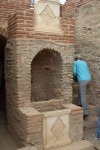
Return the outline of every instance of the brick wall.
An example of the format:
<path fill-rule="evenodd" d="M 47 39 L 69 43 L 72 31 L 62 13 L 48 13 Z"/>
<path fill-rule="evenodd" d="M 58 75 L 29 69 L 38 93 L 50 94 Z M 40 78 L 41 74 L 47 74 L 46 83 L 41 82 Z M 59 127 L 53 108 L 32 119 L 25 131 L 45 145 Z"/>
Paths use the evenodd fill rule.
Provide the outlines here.
<path fill-rule="evenodd" d="M 34 130 L 31 134 L 26 125 L 23 130 L 24 121 L 21 119 L 26 116 L 21 112 L 17 110 L 21 107 L 32 107 L 31 98 L 31 68 L 32 70 L 31 64 L 37 54 L 42 50 L 47 50 L 56 51 L 60 56 L 63 61 L 61 64 L 63 72 L 61 73 L 62 77 L 62 89 L 59 89 L 56 85 L 56 92 L 60 92 L 59 98 L 64 99 L 66 103 L 70 103 L 72 99 L 72 71 L 74 51 L 75 37 L 75 19 L 76 21 L 76 52 L 80 52 L 83 56 L 88 62 L 90 66 L 93 78 L 92 89 L 94 93 L 95 102 L 96 104 L 96 100 L 99 100 L 100 94 L 99 72 L 100 68 L 99 69 L 100 64 L 99 57 L 99 38 L 98 34 L 99 24 L 98 20 L 99 2 L 96 0 L 95 1 L 91 0 L 68 0 L 63 7 L 61 5 L 61 11 L 60 26 L 63 32 L 63 35 L 49 33 L 45 32 L 34 32 L 35 21 L 34 10 L 29 10 L 29 1 L 8 1 L 4 0 L 6 1 L 1 1 L 0 10 L 0 20 L 1 18 L 0 26 L 4 28 L 1 29 L 1 34 L 8 35 L 8 41 L 6 49 L 6 65 L 5 72 L 6 76 L 7 102 L 8 127 L 10 131 L 14 136 L 21 146 L 28 144 L 28 139 L 32 140 Z M 50 105 L 52 109 L 59 103 L 55 101 Z M 38 131 L 36 131 L 37 140 L 42 133 L 40 129 L 39 131 L 41 132 L 38 136 Z M 5 29 L 7 25 L 8 21 L 8 33 L 5 34 Z M 48 105 L 46 104 L 41 105 L 47 109 L 48 109 Z M 42 127 L 41 114 L 40 116 L 40 128 Z M 33 105 L 40 110 L 41 110 L 40 105 L 36 106 L 35 104 Z M 29 122 L 32 122 L 28 115 Z M 92 18 L 91 14 L 94 14 L 94 17 Z M 42 141 L 39 141 L 41 144 L 42 146 Z M 31 144 L 34 143 L 34 139 Z M 29 124 L 25 123 L 29 126 Z M 89 10 L 91 13 L 90 15 Z M 27 120 L 26 118 L 23 119 Z M 33 118 L 34 121 L 34 115 Z"/>
<path fill-rule="evenodd" d="M 8 26 L 9 24 L 8 31 L 8 38 L 26 38 L 41 39 L 45 39 L 52 40 L 56 42 L 69 43 L 75 43 L 75 22 L 74 18 L 67 18 L 67 20 L 62 18 L 61 19 L 61 27 L 64 33 L 64 34 L 61 35 L 57 34 L 53 34 L 44 32 L 44 33 L 39 32 L 38 34 L 38 32 L 34 32 L 35 20 L 34 15 L 34 11 L 30 11 L 32 10 L 25 12 L 21 13 L 23 12 L 20 12 L 16 13 L 10 16 L 9 15 L 9 19 Z"/>
<path fill-rule="evenodd" d="M 83 56 L 88 62 L 90 66 L 92 74 L 92 93 L 94 93 L 94 104 L 96 104 L 96 100 L 99 100 L 100 96 L 99 69 L 100 64 L 99 57 L 99 20 L 98 16 L 99 8 L 99 2 L 91 0 L 69 0 L 61 9 L 60 27 L 64 31 L 62 35 L 57 34 L 53 34 L 45 32 L 43 33 L 34 31 L 35 21 L 34 10 L 29 10 L 29 2 L 26 1 L 24 5 L 21 1 L 13 4 L 9 1 L 6 1 L 6 6 L 4 0 L 1 5 L 5 7 L 0 8 L 1 12 L 2 12 L 1 21 L 6 26 L 7 19 L 9 14 L 12 13 L 9 17 L 8 26 L 8 40 L 6 52 L 6 74 L 7 102 L 7 106 L 8 126 L 10 131 L 14 136 L 21 146 L 29 144 L 34 145 L 34 143 L 38 145 L 42 145 L 41 137 L 43 133 L 42 132 L 42 117 L 40 114 L 38 117 L 33 115 L 30 118 L 28 113 L 25 114 L 20 107 L 24 107 L 26 109 L 33 106 L 39 110 L 48 110 L 48 105 L 50 109 L 56 109 L 56 107 L 59 102 L 55 101 L 49 103 L 45 102 L 44 103 L 40 102 L 40 104 L 34 103 L 32 104 L 30 99 L 32 90 L 31 89 L 31 68 L 34 74 L 34 67 L 31 66 L 31 64 L 37 54 L 43 50 L 52 51 L 62 58 L 63 64 L 60 60 L 58 64 L 62 66 L 63 73 L 62 71 L 61 75 L 63 76 L 62 81 L 62 89 L 59 88 L 59 82 L 55 87 L 55 91 L 60 93 L 58 98 L 65 99 L 67 103 L 70 103 L 72 99 L 72 70 L 74 50 L 75 36 L 75 18 L 76 20 L 76 52 L 80 52 Z M 70 134 L 72 137 L 72 139 L 76 139 L 79 134 L 81 139 L 82 131 L 81 125 L 77 135 L 74 129 L 79 125 L 75 122 L 73 127 L 73 120 L 76 121 L 77 112 L 74 114 L 72 114 L 70 122 L 72 126 Z M 36 74 L 37 80 L 38 82 L 39 69 L 35 63 L 35 66 L 38 74 Z M 60 78 L 58 77 L 60 72 L 56 72 L 56 79 L 59 80 Z M 34 125 L 34 129 L 38 126 L 37 130 L 34 130 L 33 129 L 33 123 Z M 18 12 L 15 12 L 17 8 L 19 10 L 22 10 Z M 81 118 L 79 123 L 83 124 Z M 43 59 L 44 63 L 46 63 L 46 59 Z M 50 68 L 52 65 L 47 64 Z M 55 99 L 54 93 L 49 95 L 53 95 Z M 77 117 L 78 119 L 82 114 Z M 5 11 L 8 12 L 5 15 Z M 51 52 L 49 56 L 52 56 Z M 4 33 L 4 30 L 1 31 Z M 38 84 L 40 89 L 40 85 Z M 93 14 L 93 16 L 90 15 Z"/>
<path fill-rule="evenodd" d="M 34 31 L 35 21 L 35 16 L 33 10 L 27 10 L 29 11 L 18 12 L 14 13 L 9 16 L 8 27 L 8 40 L 6 48 L 6 69 L 5 67 L 6 82 L 7 107 L 8 126 L 9 130 L 14 136 L 17 142 L 19 142 L 20 146 L 23 146 L 27 144 L 33 144 L 28 142 L 27 138 L 28 136 L 28 128 L 26 125 L 23 130 L 23 121 L 21 122 L 22 115 L 22 111 L 19 113 L 18 109 L 21 107 L 26 108 L 30 107 L 34 107 L 33 101 L 44 100 L 44 95 L 43 97 L 44 91 L 46 94 L 46 100 L 54 98 L 53 103 L 49 102 L 44 105 L 38 104 L 38 107 L 44 107 L 47 111 L 48 105 L 54 110 L 54 104 L 57 107 L 58 102 L 54 99 L 57 98 L 62 99 L 66 103 L 70 103 L 72 100 L 72 87 L 73 77 L 72 73 L 73 61 L 74 50 L 75 36 L 75 21 L 73 17 L 68 17 L 67 20 L 61 17 L 60 24 L 61 27 L 64 33 L 60 34 L 55 34 L 47 32 L 38 32 Z M 43 79 L 44 75 L 43 68 L 49 68 L 50 71 L 55 71 L 50 75 L 52 79 L 49 79 L 50 84 L 48 84 L 48 79 L 44 84 Z M 34 127 L 34 131 L 29 135 L 29 141 L 32 141 L 32 137 L 33 138 L 36 145 L 35 139 L 38 140 L 39 137 L 37 133 L 38 131 L 34 135 L 35 129 Z M 32 84 L 31 83 L 35 73 L 35 79 L 36 85 Z M 44 57 L 42 52 L 46 52 L 46 56 L 49 52 L 49 56 Z M 46 90 L 47 90 L 51 90 L 48 97 Z M 39 143 L 42 147 L 42 142 L 39 140 Z M 38 72 L 41 70 L 43 76 Z M 31 122 L 29 116 L 26 117 Z M 50 63 L 49 63 L 48 59 L 51 58 Z M 31 125 L 29 122 L 28 126 L 31 127 Z M 46 79 L 48 77 L 46 71 Z M 40 84 L 40 83 L 42 83 L 42 89 Z M 42 132 L 38 134 L 41 136 Z M 38 65 L 39 62 L 42 65 Z M 34 139 L 34 136 L 38 137 Z M 33 93 L 35 90 L 35 94 Z M 33 120 L 34 123 L 34 117 Z M 42 127 L 42 121 L 41 124 Z"/>
<path fill-rule="evenodd" d="M 76 43 L 75 47 L 76 53 L 81 53 L 83 57 L 88 63 L 91 71 L 92 77 L 92 81 L 89 89 L 89 93 L 87 94 L 91 95 L 92 99 L 91 100 L 91 104 L 97 105 L 97 108 L 100 104 L 99 100 L 100 98 L 100 85 L 99 81 L 100 71 L 100 64 L 99 49 L 100 45 L 99 42 L 100 40 L 99 33 L 100 35 L 99 30 L 100 26 L 99 21 L 99 16 L 100 2 L 97 0 L 67 0 L 67 1 L 63 7 L 62 6 L 62 10 L 61 15 L 62 13 L 63 18 L 74 16 L 76 21 L 76 33 L 75 40 L 76 38 Z"/>
<path fill-rule="evenodd" d="M 24 11 L 22 10 L 29 9 L 30 1 L 28 0 L 1 0 L 0 3 L 1 4 L 0 7 L 0 22 L 5 22 L 3 21 L 7 22 L 8 21 L 8 17 L 11 13 L 16 11 L 19 10 Z"/>
<path fill-rule="evenodd" d="M 97 24 L 97 29 L 99 28 L 98 17 L 97 9 L 99 12 L 99 2 L 91 0 L 68 0 L 65 5 L 61 7 L 61 11 L 60 26 L 63 31 L 63 35 L 49 33 L 45 32 L 34 32 L 35 21 L 34 10 L 29 10 L 29 4 L 26 0 L 26 4 L 21 7 L 15 7 L 22 10 L 27 9 L 26 11 L 15 12 L 16 9 L 8 9 L 13 13 L 9 16 L 8 27 L 8 41 L 6 49 L 6 72 L 7 104 L 7 110 L 9 130 L 10 130 L 20 144 L 22 146 L 28 144 L 28 132 L 30 141 L 31 141 L 33 137 L 33 132 L 28 131 L 28 129 L 26 133 L 27 126 L 23 128 L 23 123 L 22 116 L 25 117 L 22 112 L 23 111 L 19 112 L 20 107 L 32 107 L 31 98 L 31 69 L 33 68 L 34 73 L 34 67 L 31 66 L 31 64 L 37 54 L 43 50 L 48 50 L 56 52 L 59 54 L 63 62 L 60 61 L 63 70 L 61 74 L 63 78 L 62 79 L 62 89 L 58 88 L 60 92 L 59 98 L 66 100 L 66 103 L 70 103 L 72 99 L 72 71 L 74 51 L 75 37 L 75 18 L 76 20 L 77 31 L 76 36 L 76 52 L 80 52 L 90 65 L 93 76 L 93 84 L 92 88 L 94 92 L 94 95 L 97 95 L 96 100 L 99 99 L 99 85 L 100 87 L 99 80 L 99 64 L 100 66 L 99 57 L 99 42 L 94 40 L 97 39 L 99 41 L 98 30 L 93 29 Z M 90 17 L 90 21 L 88 23 L 88 18 L 86 18 L 89 8 L 94 8 L 93 10 L 94 16 L 91 20 L 91 14 L 89 13 L 88 17 Z M 9 13 L 0 18 L 6 21 Z M 55 101 L 54 103 L 50 105 L 52 109 L 56 105 L 59 103 Z M 48 109 L 48 105 L 46 104 L 41 105 L 47 109 Z M 33 105 L 40 110 L 41 110 L 40 105 L 36 106 L 35 104 Z M 39 72 L 39 69 L 35 63 L 37 72 Z M 17 6 L 19 2 L 13 4 Z M 41 123 L 40 128 L 42 127 L 42 122 L 40 118 Z M 92 29 L 89 27 L 92 23 Z M 30 123 L 31 119 L 27 117 Z M 95 26 L 93 23 L 95 19 Z M 6 5 L 4 9 L 6 11 Z M 20 141 L 24 141 L 21 144 Z M 76 139 L 78 137 L 75 135 Z M 4 16 L 7 17 L 4 19 Z M 41 132 L 40 136 L 43 133 Z M 38 136 L 37 139 L 40 137 L 36 134 Z M 80 135 L 81 130 L 79 133 Z M 42 143 L 41 141 L 38 142 Z M 57 92 L 57 86 L 56 89 Z M 57 75 L 58 76 L 59 72 Z"/>
<path fill-rule="evenodd" d="M 91 72 L 92 76 L 92 80 L 91 85 L 89 91 L 90 96 L 91 94 L 91 104 L 93 104 L 97 106 L 98 108 L 100 105 L 100 101 L 99 103 L 100 95 L 100 84 L 99 80 L 100 74 L 100 49 L 99 51 L 100 43 L 100 35 L 99 37 L 100 32 L 99 27 L 100 29 L 100 21 L 99 17 L 100 9 L 100 3 L 98 0 L 92 1 L 94 0 L 90 0 L 88 1 L 83 1 L 84 3 L 84 5 L 82 5 L 78 8 L 76 10 L 76 52 L 77 52 L 81 53 L 84 59 L 88 62 Z"/>
<path fill-rule="evenodd" d="M 67 17 L 72 17 L 72 16 L 76 17 L 76 13 L 77 11 L 80 7 L 85 5 L 86 4 L 87 4 L 93 0 L 67 0 L 64 6 L 60 7 L 63 9 L 61 9 L 61 13 L 62 17 L 66 18 Z"/>
<path fill-rule="evenodd" d="M 40 113 L 35 109 L 31 107 L 21 107 L 19 108 L 20 122 L 22 126 L 23 130 L 20 130 L 20 126 L 17 127 L 18 130 L 17 135 L 20 135 L 21 139 L 22 140 L 18 140 L 22 146 L 25 145 L 23 146 L 28 145 L 36 145 L 34 146 L 38 147 L 39 150 L 42 150 L 43 148 L 43 115 Z"/>
<path fill-rule="evenodd" d="M 73 57 L 74 53 L 75 33 L 75 23 L 74 19 L 69 18 L 65 19 L 61 18 L 60 24 L 64 34 L 55 34 L 44 32 L 34 32 L 35 20 L 34 12 L 35 11 L 31 10 L 26 11 L 14 13 L 9 16 L 8 27 L 8 40 L 6 48 L 6 65 L 5 72 L 6 76 L 7 104 L 7 110 L 8 126 L 9 130 L 14 136 L 17 142 L 22 146 L 28 144 L 33 144 L 28 142 L 27 138 L 29 135 L 30 142 L 35 135 L 37 138 L 33 139 L 33 141 L 38 140 L 41 141 L 38 143 L 42 143 L 41 139 L 39 140 L 39 136 L 43 133 L 35 134 L 35 127 L 32 133 L 28 134 L 28 127 L 23 128 L 23 124 L 21 121 L 21 116 L 17 109 L 21 107 L 28 107 L 33 106 L 31 102 L 33 97 L 34 101 L 44 100 L 43 93 L 46 93 L 46 100 L 53 98 L 62 98 L 66 103 L 70 103 L 72 100 L 72 82 L 73 82 L 72 78 Z M 44 81 L 41 76 L 39 72 L 41 70 L 44 75 L 43 68 L 47 67 L 52 71 L 53 68 L 54 72 L 54 76 L 51 75 L 50 86 L 48 90 L 52 90 L 48 97 L 48 93 L 44 91 L 47 90 L 48 82 L 44 83 Z M 49 63 L 43 56 L 43 51 L 50 55 L 45 58 L 50 58 L 54 61 Z M 53 104 L 49 102 L 49 106 L 53 109 L 57 102 L 54 99 Z M 31 84 L 32 79 L 35 75 L 36 86 Z M 46 103 L 42 109 L 49 108 Z M 42 83 L 42 89 L 40 84 L 40 83 Z M 38 65 L 39 62 L 42 65 Z M 34 115 L 33 117 L 33 123 L 34 121 Z M 29 122 L 29 128 L 31 126 Z M 30 123 L 30 119 L 27 117 L 29 120 Z M 46 77 L 48 79 L 47 74 Z M 58 94 L 56 94 L 59 93 L 59 97 Z M 40 106 L 43 107 L 43 105 Z M 42 121 L 41 124 L 42 127 Z M 61 67 L 61 72 L 60 70 Z M 35 95 L 34 93 L 35 90 Z"/>
<path fill-rule="evenodd" d="M 29 9 L 30 1 L 28 0 L 1 0 L 0 3 L 0 37 L 1 35 L 3 36 L 5 37 L 3 38 L 8 37 L 7 30 L 8 16 L 12 13 L 18 11 L 23 11 Z M 0 96 L 1 101 L 0 105 L 3 106 L 2 108 L 6 109 L 5 95 L 5 91 L 3 91 L 1 96 L 1 93 Z M 2 50 L 2 47 L 0 47 L 0 55 L 2 55 L 2 54 L 4 55 L 4 48 Z M 3 42 L 1 38 L 0 39 L 0 43 L 1 43 L 0 45 L 4 43 Z M 3 78 L 3 85 L 4 83 L 4 76 Z M 3 68 L 4 66 L 4 61 L 3 63 Z M 2 61 L 1 59 L 0 57 L 0 61 Z M 1 56 L 3 57 L 5 57 L 3 56 Z"/>
<path fill-rule="evenodd" d="M 3 31 L 4 29 L 5 34 L 3 34 L 3 35 L 7 37 L 7 29 L 5 28 L 7 28 L 8 19 L 9 15 L 17 11 L 21 11 L 21 12 L 25 10 L 29 10 L 30 6 L 30 1 L 28 0 L 3 0 L 5 1 L 1 0 L 0 3 L 1 4 L 0 7 L 0 34 L 2 34 L 1 30 L 2 29 Z M 6 32 L 5 31 L 6 30 Z"/>

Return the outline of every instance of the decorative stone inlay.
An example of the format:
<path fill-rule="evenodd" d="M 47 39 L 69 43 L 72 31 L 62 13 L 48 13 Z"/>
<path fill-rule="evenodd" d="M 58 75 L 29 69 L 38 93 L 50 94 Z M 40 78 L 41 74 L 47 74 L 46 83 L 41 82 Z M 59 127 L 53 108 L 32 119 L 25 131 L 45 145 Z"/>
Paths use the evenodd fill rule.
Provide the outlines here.
<path fill-rule="evenodd" d="M 64 123 L 63 122 L 60 117 L 58 117 L 51 129 L 51 131 L 55 136 L 58 140 L 60 139 L 66 127 Z"/>
<path fill-rule="evenodd" d="M 71 140 L 69 136 L 69 113 L 71 113 L 71 110 L 69 109 L 61 109 L 63 110 L 58 110 L 46 112 L 43 112 L 44 116 L 43 127 L 43 141 L 44 149 L 47 149 L 55 147 L 59 147 L 59 146 L 68 144 Z"/>
<path fill-rule="evenodd" d="M 52 23 L 53 22 L 55 21 L 55 16 L 53 12 L 49 6 L 47 5 L 45 9 L 43 10 L 41 14 L 42 15 L 43 23 L 44 21 L 46 25 L 50 26 Z M 51 20 L 51 21 L 50 22 L 50 20 Z"/>
<path fill-rule="evenodd" d="M 56 33 L 61 34 L 63 33 L 61 29 L 60 28 L 60 3 L 58 1 L 54 1 L 44 0 L 45 1 L 39 0 L 41 1 L 36 2 L 34 6 L 34 10 L 36 19 L 35 21 L 36 21 L 34 30 L 36 31 Z"/>

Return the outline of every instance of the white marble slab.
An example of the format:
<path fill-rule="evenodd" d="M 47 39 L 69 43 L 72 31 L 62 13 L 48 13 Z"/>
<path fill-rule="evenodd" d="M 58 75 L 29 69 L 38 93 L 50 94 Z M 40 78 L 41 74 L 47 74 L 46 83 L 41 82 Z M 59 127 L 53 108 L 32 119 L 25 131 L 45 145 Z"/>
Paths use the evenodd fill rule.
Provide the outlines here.
<path fill-rule="evenodd" d="M 71 142 L 71 140 L 69 136 L 69 115 L 71 112 L 71 110 L 69 109 L 62 109 L 64 110 L 51 111 L 42 113 L 44 114 L 43 127 L 43 139 L 44 149 L 50 149 L 48 148 L 58 147 L 64 145 L 65 145 Z"/>

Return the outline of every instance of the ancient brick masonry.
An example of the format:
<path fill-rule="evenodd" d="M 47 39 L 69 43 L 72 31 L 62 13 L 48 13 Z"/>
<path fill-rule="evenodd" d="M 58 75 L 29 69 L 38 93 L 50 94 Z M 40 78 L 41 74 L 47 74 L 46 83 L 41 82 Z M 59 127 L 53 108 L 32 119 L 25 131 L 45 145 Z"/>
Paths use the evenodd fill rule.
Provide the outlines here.
<path fill-rule="evenodd" d="M 28 0 L 1 0 L 0 3 L 1 4 L 0 7 L 0 19 L 1 21 L 0 22 L 5 22 L 3 21 L 7 22 L 9 14 L 10 14 L 15 11 L 17 10 L 20 11 L 21 10 L 22 11 L 26 9 L 29 9 L 30 1 Z"/>
<path fill-rule="evenodd" d="M 23 1 L 25 0 L 12 0 L 14 1 L 10 0 L 3 0 L 5 1 L 1 0 L 0 3 L 0 34 L 1 34 L 7 37 L 7 32 L 5 30 L 8 30 L 6 29 L 8 21 L 8 16 L 13 13 L 17 11 L 24 11 L 26 8 L 26 10 L 29 9 L 30 1 L 28 0 Z M 2 30 L 4 30 L 4 32 L 2 33 L 1 29 Z"/>
<path fill-rule="evenodd" d="M 74 51 L 75 35 L 75 22 L 74 17 L 67 17 L 67 19 L 63 17 L 60 18 L 60 27 L 61 33 L 39 32 L 35 32 L 36 21 L 36 17 L 33 9 L 21 12 L 17 12 L 10 15 L 8 21 L 8 40 L 6 48 L 6 66 L 5 70 L 6 80 L 7 110 L 8 126 L 9 130 L 12 134 L 21 147 L 27 145 L 34 145 L 38 147 L 42 150 L 43 148 L 43 115 L 41 111 L 55 110 L 63 103 L 71 103 L 72 99 L 72 87 L 73 77 L 72 72 Z M 72 137 L 73 128 L 71 126 L 70 133 L 70 137 L 74 140 L 82 138 L 82 133 L 79 133 L 77 137 L 76 136 Z M 44 80 L 44 75 L 49 78 L 46 80 Z M 80 115 L 82 115 L 82 110 L 80 110 Z M 45 100 L 49 100 L 50 101 L 41 102 Z M 48 7 L 46 11 L 50 10 Z M 48 70 L 50 75 L 48 77 Z M 40 62 L 40 65 L 37 64 Z M 51 78 L 49 77 L 51 74 Z M 51 81 L 48 83 L 47 81 Z M 82 121 L 81 126 L 82 128 Z"/>
<path fill-rule="evenodd" d="M 88 63 L 91 71 L 92 77 L 92 82 L 89 91 L 90 96 L 91 94 L 91 99 L 90 103 L 97 106 L 98 107 L 100 103 L 99 104 L 100 94 L 100 85 L 99 81 L 100 71 L 100 61 L 99 52 L 100 54 L 99 46 L 100 48 L 99 41 L 100 41 L 99 32 L 100 25 L 99 24 L 99 14 L 100 2 L 97 0 L 93 1 L 95 0 L 68 0 L 67 3 L 66 2 L 63 8 L 62 6 L 62 16 L 66 17 L 75 15 L 76 25 L 76 43 L 75 47 L 76 53 L 81 53 L 83 57 Z"/>
<path fill-rule="evenodd" d="M 91 6 L 92 0 L 68 0 L 63 7 L 61 6 L 60 16 L 58 21 L 60 22 L 58 29 L 60 33 L 57 32 L 55 27 L 54 32 L 47 32 L 46 30 L 40 31 L 36 31 L 37 19 L 35 9 L 30 11 L 29 6 L 29 1 L 10 1 L 5 1 L 1 1 L 0 9 L 1 13 L 0 32 L 2 34 L 8 38 L 5 57 L 6 63 L 5 70 L 6 88 L 7 104 L 7 108 L 8 128 L 12 135 L 18 143 L 20 147 L 29 145 L 33 145 L 37 146 L 39 150 L 43 150 L 43 139 L 44 113 L 48 111 L 55 111 L 59 109 L 63 110 L 61 104 L 67 105 L 72 102 L 72 89 L 73 77 L 72 72 L 73 62 L 73 58 L 75 51 L 75 24 L 77 28 L 76 50 L 81 52 L 84 57 L 90 62 L 90 66 L 92 66 L 92 61 L 87 53 L 88 49 L 84 51 L 83 40 L 77 25 L 83 22 L 83 20 L 78 19 L 79 14 L 77 14 L 78 10 L 80 13 L 87 5 Z M 72 141 L 82 139 L 82 129 L 83 125 L 82 114 L 82 110 L 76 107 L 72 109 L 75 106 L 70 106 L 71 113 L 69 115 L 69 124 L 70 128 L 69 132 L 69 136 Z M 91 55 L 96 64 L 96 72 L 94 75 L 95 81 L 97 77 L 99 63 L 97 55 L 99 55 L 99 51 L 96 51 L 92 46 Z M 49 11 L 51 15 L 51 20 L 53 15 L 54 15 L 50 9 L 52 7 L 46 7 L 46 11 Z M 98 83 L 94 82 L 94 87 L 99 87 Z M 45 11 L 43 11 L 42 15 L 46 15 Z M 82 32 L 84 28 L 82 26 L 79 26 L 79 29 L 82 27 Z M 95 71 L 94 66 L 92 71 Z M 95 3 L 96 6 L 99 3 Z M 87 37 L 85 35 L 84 39 Z M 94 54 L 95 51 L 96 57 Z M 68 108 L 68 105 L 65 107 Z M 99 89 L 97 92 L 99 93 Z"/>
<path fill-rule="evenodd" d="M 20 12 L 13 14 L 10 16 L 9 17 L 8 26 L 9 24 L 8 31 L 8 38 L 28 38 L 39 39 L 43 39 L 54 40 L 55 42 L 70 43 L 74 43 L 75 41 L 75 22 L 74 18 L 67 18 L 67 20 L 62 18 L 61 19 L 61 27 L 64 32 L 64 34 L 63 35 L 44 33 L 38 33 L 34 32 L 34 28 L 35 22 L 34 13 L 33 11 L 30 11 L 26 12 Z"/>

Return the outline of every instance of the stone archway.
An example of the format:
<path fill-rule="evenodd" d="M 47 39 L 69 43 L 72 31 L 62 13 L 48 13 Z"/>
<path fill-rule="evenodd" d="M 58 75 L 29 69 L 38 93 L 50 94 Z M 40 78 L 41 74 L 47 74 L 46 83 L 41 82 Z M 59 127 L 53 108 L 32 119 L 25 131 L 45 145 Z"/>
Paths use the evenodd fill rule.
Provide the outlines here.
<path fill-rule="evenodd" d="M 62 74 L 62 59 L 59 53 L 53 50 L 47 49 L 43 49 L 45 50 L 40 51 L 35 57 L 32 62 L 31 67 L 31 101 L 44 101 L 52 99 L 60 99 L 61 97 L 61 90 L 62 84 L 61 86 Z"/>
<path fill-rule="evenodd" d="M 11 132 L 15 133 L 17 139 L 19 138 L 23 139 L 23 143 L 20 141 L 18 141 L 22 144 L 28 142 L 26 139 L 27 139 L 28 130 L 27 129 L 31 127 L 34 128 L 32 124 L 37 125 L 38 121 L 41 122 L 39 125 L 42 130 L 43 121 L 43 115 L 40 113 L 48 110 L 50 111 L 60 109 L 62 109 L 62 107 L 58 108 L 60 107 L 62 102 L 67 103 L 65 104 L 71 103 L 72 99 L 72 86 L 73 78 L 72 71 L 73 65 L 74 45 L 68 44 L 59 43 L 51 41 L 44 40 L 24 39 L 9 39 L 7 43 L 6 50 L 6 85 L 7 97 L 7 111 L 9 128 L 10 132 Z M 31 73 L 34 72 L 40 71 L 39 68 L 36 71 L 35 69 L 37 62 L 42 63 L 44 64 L 42 66 L 45 71 L 38 75 L 41 75 L 42 73 L 46 73 L 46 77 L 48 77 L 48 72 L 53 77 L 52 82 L 51 81 L 51 78 L 49 78 L 49 83 L 50 81 L 52 83 L 47 87 L 47 81 L 44 87 L 42 81 L 42 85 L 43 89 L 46 85 L 48 90 L 49 88 L 50 90 L 50 96 L 46 91 L 46 97 L 45 101 L 42 101 L 42 99 L 44 100 L 44 97 L 41 98 L 41 101 L 41 102 L 37 102 L 40 98 L 33 98 L 32 102 L 31 100 L 31 96 L 32 78 L 33 77 Z M 40 135 L 43 133 L 40 129 L 38 136 L 41 144 L 43 141 Z M 32 141 L 31 137 L 35 137 L 34 136 L 33 130 L 32 132 L 28 131 L 30 132 L 29 137 Z M 49 60 L 54 61 L 53 65 L 49 64 Z M 56 90 L 55 91 L 52 87 L 51 89 L 53 82 Z M 33 118 L 39 116 L 39 120 L 35 120 Z M 51 70 L 54 69 L 55 73 L 51 74 Z M 40 62 L 41 58 L 42 58 L 44 62 Z M 25 128 L 23 128 L 23 126 L 26 122 Z M 60 95 L 56 94 L 54 93 L 58 93 L 59 91 Z M 46 55 L 47 61 L 44 56 L 44 55 Z M 16 128 L 18 128 L 17 132 L 16 132 Z M 36 75 L 35 77 L 37 77 L 37 73 Z M 33 101 L 35 100 L 36 100 L 34 103 Z M 56 80 L 55 78 L 56 75 Z M 19 130 L 22 129 L 21 131 Z"/>
<path fill-rule="evenodd" d="M 53 42 L 54 41 L 34 40 L 25 40 L 17 39 L 17 41 L 15 40 L 11 40 L 13 41 L 8 40 L 6 48 L 6 52 L 7 52 L 6 56 L 6 60 L 8 60 L 9 60 L 9 63 L 6 61 L 6 85 L 7 95 L 7 99 L 12 99 L 12 102 L 16 104 L 17 102 L 17 107 L 21 107 L 30 106 L 31 104 L 31 65 L 33 60 L 40 51 L 41 53 L 41 50 L 49 50 L 52 54 L 54 50 L 61 58 L 62 60 L 62 85 L 58 91 L 60 91 L 61 95 L 61 98 L 65 100 L 68 104 L 69 103 L 72 101 L 72 90 L 73 76 L 72 71 L 73 65 L 74 45 L 71 45 Z M 13 94 L 10 94 L 10 98 L 8 93 L 12 93 L 12 88 L 13 86 L 13 92 L 16 95 L 13 99 Z M 14 85 L 12 81 L 12 80 L 14 80 Z M 9 67 L 11 68 L 9 71 Z M 11 58 L 12 61 L 10 61 Z M 8 82 L 9 79 L 9 84 Z M 10 88 L 9 86 L 10 83 Z"/>
<path fill-rule="evenodd" d="M 61 98 L 65 100 L 69 103 L 72 101 L 72 84 L 73 80 L 72 76 L 73 58 L 74 50 L 74 46 L 72 45 L 63 44 L 49 41 L 39 40 L 38 41 L 34 40 L 26 41 L 28 40 L 17 40 L 17 49 L 17 53 L 15 52 L 17 56 L 16 57 L 18 61 L 17 62 L 16 68 L 17 70 L 16 78 L 16 82 L 18 86 L 17 93 L 18 91 L 18 100 L 20 103 L 20 107 L 21 105 L 23 106 L 30 105 L 31 99 L 31 66 L 32 62 L 38 53 L 45 49 L 47 52 L 49 48 L 49 50 L 52 54 L 54 52 L 61 56 L 62 62 L 62 86 L 57 90 L 60 90 L 61 94 Z M 16 45 L 16 40 L 15 43 L 13 41 L 13 45 L 15 45 Z M 16 52 L 16 49 L 15 50 Z M 14 53 L 14 50 L 13 51 Z"/>

